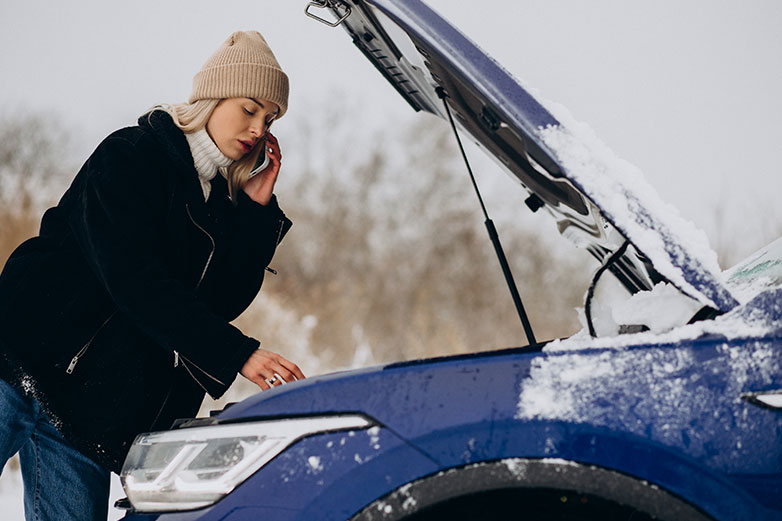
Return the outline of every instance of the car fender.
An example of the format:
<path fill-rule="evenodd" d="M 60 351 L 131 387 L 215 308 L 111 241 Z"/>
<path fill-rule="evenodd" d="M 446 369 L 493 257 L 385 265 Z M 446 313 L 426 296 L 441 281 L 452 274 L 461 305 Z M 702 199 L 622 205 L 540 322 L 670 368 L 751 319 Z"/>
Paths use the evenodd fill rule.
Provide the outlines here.
<path fill-rule="evenodd" d="M 524 458 L 507 458 L 500 460 L 476 463 L 442 471 L 399 488 L 392 493 L 371 503 L 355 516 L 350 521 L 396 521 L 424 511 L 428 508 L 456 498 L 497 490 L 551 489 L 589 494 L 638 509 L 659 519 L 690 521 L 704 521 L 712 519 L 679 498 L 652 484 L 608 469 L 555 458 L 532 459 Z M 534 508 L 528 503 L 520 501 L 518 505 L 493 505 L 492 512 L 496 513 L 511 508 L 519 512 L 525 509 L 535 514 Z"/>
<path fill-rule="evenodd" d="M 654 515 L 656 510 L 646 508 L 647 501 L 669 502 L 673 513 L 679 511 L 678 504 L 708 505 L 708 514 L 718 519 L 773 519 L 780 513 L 758 506 L 758 500 L 733 481 L 732 476 L 704 465 L 677 448 L 635 434 L 582 424 L 542 421 L 498 421 L 494 423 L 467 425 L 445 432 L 435 432 L 411 442 L 439 463 L 450 477 L 432 489 L 441 491 L 443 495 L 423 500 L 422 505 L 449 499 L 452 494 L 472 493 L 510 485 L 517 487 L 549 486 L 592 494 L 611 500 L 634 498 L 638 495 L 643 501 L 634 507 Z M 460 474 L 466 469 L 486 467 L 480 471 L 480 480 L 473 481 L 468 474 Z M 545 462 L 541 469 L 509 475 L 503 467 L 536 469 Z M 421 485 L 422 495 L 430 494 L 424 479 Z M 611 485 L 607 489 L 596 487 L 592 481 Z M 463 478 L 467 480 L 466 489 L 456 483 Z M 455 487 L 451 493 L 448 488 L 451 478 Z M 638 490 L 635 484 L 645 484 Z M 658 491 L 667 494 L 659 497 Z M 551 475 L 551 469 L 559 469 Z M 669 496 L 677 501 L 665 499 Z"/>

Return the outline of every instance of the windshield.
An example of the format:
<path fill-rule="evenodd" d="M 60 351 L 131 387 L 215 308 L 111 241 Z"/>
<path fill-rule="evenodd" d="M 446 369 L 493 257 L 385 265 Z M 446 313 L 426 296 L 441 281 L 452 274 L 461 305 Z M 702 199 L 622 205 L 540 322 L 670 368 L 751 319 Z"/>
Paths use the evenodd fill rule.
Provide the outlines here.
<path fill-rule="evenodd" d="M 737 294 L 743 302 L 766 290 L 776 288 L 782 288 L 782 236 L 780 238 L 754 253 L 725 272 L 727 283 L 733 292 Z"/>

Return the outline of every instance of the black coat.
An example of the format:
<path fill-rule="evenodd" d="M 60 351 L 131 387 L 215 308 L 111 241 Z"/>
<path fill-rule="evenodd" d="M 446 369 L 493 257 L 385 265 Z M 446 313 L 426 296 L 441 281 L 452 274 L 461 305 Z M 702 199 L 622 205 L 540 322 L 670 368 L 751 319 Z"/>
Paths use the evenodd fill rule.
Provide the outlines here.
<path fill-rule="evenodd" d="M 12 254 L 0 275 L 0 377 L 38 400 L 58 430 L 79 450 L 109 470 L 118 471 L 134 436 L 143 431 L 167 429 L 175 418 L 195 415 L 206 392 L 216 398 L 224 393 L 259 342 L 242 334 L 230 322 L 249 306 L 261 287 L 264 271 L 291 223 L 273 200 L 263 207 L 241 192 L 236 206 L 228 199 L 226 182 L 219 174 L 213 181 L 209 201 L 205 202 L 187 141 L 166 113 L 158 111 L 139 119 L 139 126 L 121 129 L 104 140 L 83 166 L 58 205 L 44 213 L 39 235 L 23 243 Z"/>

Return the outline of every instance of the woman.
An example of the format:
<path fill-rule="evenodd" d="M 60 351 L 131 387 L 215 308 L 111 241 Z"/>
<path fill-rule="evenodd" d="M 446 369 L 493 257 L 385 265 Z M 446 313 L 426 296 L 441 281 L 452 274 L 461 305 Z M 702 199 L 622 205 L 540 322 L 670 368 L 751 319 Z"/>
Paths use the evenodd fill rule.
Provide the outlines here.
<path fill-rule="evenodd" d="M 139 432 L 169 428 L 174 419 L 196 415 L 205 392 L 218 399 L 239 373 L 264 389 L 304 377 L 297 365 L 265 349 L 230 324 L 255 298 L 277 245 L 291 226 L 272 193 L 282 161 L 278 141 L 267 131 L 273 120 L 283 116 L 287 108 L 288 80 L 262 36 L 256 32 L 237 32 L 230 36 L 195 76 L 193 92 L 187 104 L 156 108 L 139 119 L 138 126 L 121 129 L 104 140 L 86 162 L 57 206 L 44 213 L 39 235 L 18 246 L 0 274 L 0 449 L 3 463 L 19 450 L 25 489 L 25 510 L 27 519 L 97 519 L 106 517 L 110 471 L 118 472 L 130 444 Z M 264 153 L 269 155 L 269 165 L 252 177 L 255 160 Z"/>

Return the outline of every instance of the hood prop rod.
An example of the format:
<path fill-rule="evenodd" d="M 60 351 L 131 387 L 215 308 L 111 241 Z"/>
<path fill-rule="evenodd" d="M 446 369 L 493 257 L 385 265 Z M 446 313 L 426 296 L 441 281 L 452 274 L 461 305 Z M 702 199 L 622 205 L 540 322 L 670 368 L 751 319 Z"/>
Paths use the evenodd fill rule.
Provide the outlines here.
<path fill-rule="evenodd" d="M 538 344 L 535 338 L 509 265 L 503 249 L 496 229 L 493 222 L 490 218 L 487 211 L 474 175 L 464 149 L 449 107 L 446 100 L 447 95 L 442 87 L 436 87 L 437 96 L 442 100 L 452 129 L 469 174 L 483 213 L 485 218 L 485 225 L 501 266 L 509 289 L 526 335 L 530 347 L 537 347 Z"/>

